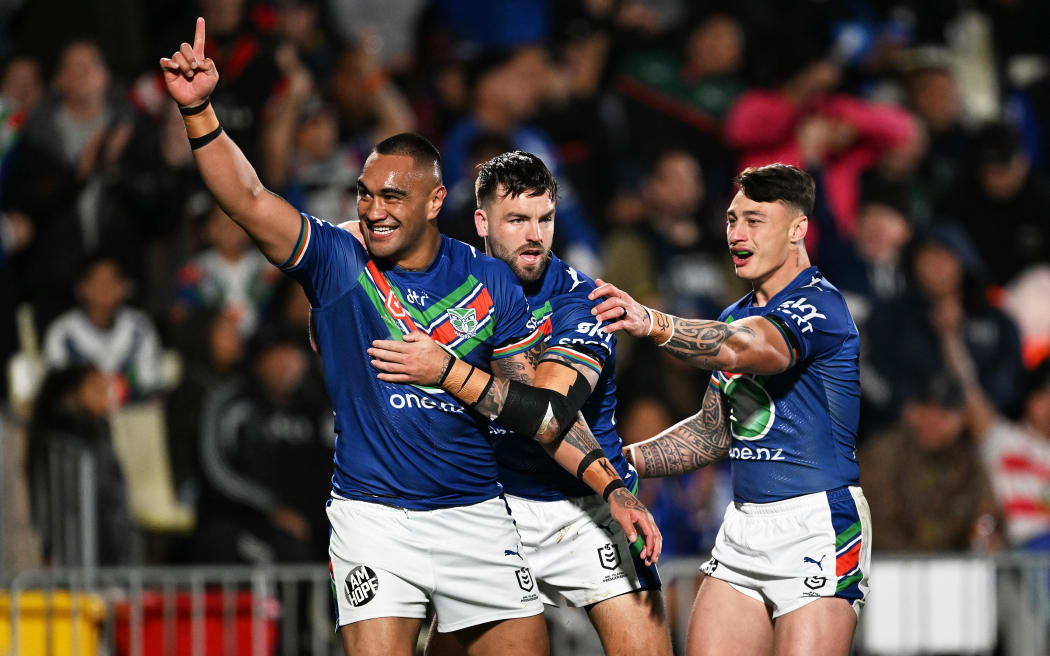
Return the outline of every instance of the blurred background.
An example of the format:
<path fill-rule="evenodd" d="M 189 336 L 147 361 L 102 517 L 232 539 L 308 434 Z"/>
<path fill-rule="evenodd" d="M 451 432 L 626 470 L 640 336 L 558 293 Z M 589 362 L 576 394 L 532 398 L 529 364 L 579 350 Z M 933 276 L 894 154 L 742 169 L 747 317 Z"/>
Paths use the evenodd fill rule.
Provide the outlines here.
<path fill-rule="evenodd" d="M 211 103 L 268 187 L 302 210 L 336 223 L 356 217 L 355 180 L 373 143 L 401 131 L 418 131 L 440 147 L 449 194 L 438 222 L 445 233 L 475 244 L 473 182 L 475 165 L 510 148 L 536 152 L 559 178 L 556 251 L 576 267 L 615 283 L 643 302 L 686 317 L 711 318 L 746 291 L 726 256 L 724 217 L 735 173 L 746 166 L 785 161 L 815 176 L 818 196 L 807 239 L 810 257 L 846 296 L 862 337 L 862 412 L 858 446 L 863 485 L 873 511 L 876 591 L 856 648 L 863 653 L 1050 653 L 1050 360 L 1050 4 L 1032 0 L 739 0 L 733 4 L 682 0 L 155 0 L 6 0 L 0 4 L 0 448 L 0 589 L 30 591 L 0 598 L 0 653 L 33 653 L 35 630 L 55 653 L 329 653 L 327 571 L 298 565 L 327 560 L 326 500 L 334 439 L 331 411 L 307 336 L 308 304 L 299 287 L 270 266 L 203 188 L 177 111 L 165 92 L 157 61 L 191 38 L 196 15 L 207 19 L 207 50 L 222 75 Z M 678 479 L 644 481 L 640 494 L 663 530 L 672 612 L 686 614 L 695 588 L 694 561 L 709 551 L 730 494 L 726 462 Z M 698 410 L 708 374 L 684 366 L 652 345 L 620 338 L 618 421 L 625 443 L 645 439 Z M 551 625 L 563 653 L 588 653 L 586 622 L 572 615 Z M 216 605 L 219 629 L 197 630 Z"/>

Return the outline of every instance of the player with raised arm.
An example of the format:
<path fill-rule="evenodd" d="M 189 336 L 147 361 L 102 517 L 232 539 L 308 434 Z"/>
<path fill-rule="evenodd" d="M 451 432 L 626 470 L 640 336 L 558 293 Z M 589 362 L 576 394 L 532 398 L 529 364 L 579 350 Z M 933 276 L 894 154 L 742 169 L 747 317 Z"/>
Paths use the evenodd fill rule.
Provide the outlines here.
<path fill-rule="evenodd" d="M 248 160 L 224 133 L 208 100 L 219 78 L 214 63 L 204 56 L 204 20 L 198 19 L 193 46 L 183 43 L 173 57 L 160 60 L 169 94 L 179 104 L 201 176 L 226 213 L 248 232 L 265 256 L 301 283 L 311 303 L 313 331 L 324 366 L 326 386 L 336 412 L 337 446 L 328 513 L 332 526 L 330 560 L 342 641 L 347 654 L 412 654 L 428 604 L 434 604 L 441 631 L 454 631 L 469 654 L 543 654 L 548 650 L 536 587 L 500 491 L 494 454 L 487 440 L 488 422 L 442 390 L 378 381 L 364 354 L 369 344 L 380 336 L 400 337 L 425 330 L 479 370 L 490 367 L 504 376 L 534 373 L 527 353 L 540 338 L 520 287 L 505 265 L 439 233 L 435 222 L 445 196 L 437 150 L 419 135 L 401 134 L 380 142 L 367 159 L 358 182 L 358 210 L 364 247 L 347 231 L 299 212 L 263 187 Z M 587 459 L 586 443 L 554 438 L 546 445 L 559 461 L 594 485 L 610 486 L 613 478 Z M 651 523 L 648 513 L 617 499 L 610 501 L 612 515 L 627 525 Z"/>
<path fill-rule="evenodd" d="M 506 429 L 493 425 L 494 443 L 501 480 L 544 604 L 584 607 L 600 638 L 606 655 L 671 654 L 670 638 L 656 568 L 634 556 L 623 530 L 612 520 L 607 507 L 597 495 L 553 463 L 535 443 L 506 435 Z M 486 251 L 509 265 L 523 285 L 535 319 L 544 335 L 545 348 L 536 372 L 565 369 L 583 376 L 589 393 L 581 411 L 609 463 L 631 488 L 637 485 L 637 476 L 621 454 L 622 443 L 614 425 L 616 336 L 605 333 L 589 313 L 594 304 L 587 296 L 596 286 L 593 281 L 552 254 L 558 184 L 543 162 L 533 154 L 517 151 L 498 156 L 481 165 L 475 185 L 477 206 L 475 221 L 479 235 L 485 238 Z M 427 656 L 445 656 L 462 653 L 456 643 L 432 631 Z"/>
<path fill-rule="evenodd" d="M 735 180 L 738 190 L 727 212 L 727 241 L 737 274 L 752 284 L 752 291 L 724 311 L 717 321 L 681 319 L 638 304 L 627 293 L 600 281 L 591 298 L 606 297 L 595 309 L 595 318 L 613 322 L 606 329 L 649 338 L 675 356 L 702 368 L 714 370 L 699 413 L 654 437 L 624 451 L 643 478 L 676 475 L 702 467 L 727 455 L 731 458 L 734 501 L 729 504 L 694 605 L 687 646 L 690 656 L 714 654 L 847 654 L 865 595 L 871 547 L 870 514 L 860 487 L 855 445 L 859 403 L 858 334 L 842 296 L 811 264 L 803 244 L 816 191 L 811 176 L 792 166 L 774 164 L 743 171 Z"/>

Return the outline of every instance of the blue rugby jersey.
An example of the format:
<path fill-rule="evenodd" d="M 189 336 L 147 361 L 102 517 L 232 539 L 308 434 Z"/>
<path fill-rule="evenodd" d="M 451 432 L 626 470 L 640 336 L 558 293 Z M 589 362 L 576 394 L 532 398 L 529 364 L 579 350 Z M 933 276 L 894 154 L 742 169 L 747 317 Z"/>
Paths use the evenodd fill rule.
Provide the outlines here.
<path fill-rule="evenodd" d="M 816 267 L 808 267 L 764 306 L 753 306 L 753 291 L 723 311 L 718 320 L 729 323 L 750 316 L 764 316 L 780 330 L 793 356 L 790 368 L 770 377 L 714 371 L 709 383 L 726 397 L 730 411 L 732 482 L 736 502 L 769 502 L 860 483 L 855 449 L 860 397 L 858 333 L 841 293 L 819 273 Z"/>
<path fill-rule="evenodd" d="M 490 361 L 530 350 L 541 338 L 517 279 L 504 263 L 443 235 L 438 255 L 425 271 L 409 271 L 397 267 L 381 268 L 350 233 L 324 221 L 304 215 L 296 250 L 280 268 L 301 283 L 312 306 L 312 319 L 327 389 L 335 412 L 336 446 L 332 493 L 345 498 L 380 502 L 416 510 L 468 505 L 500 494 L 495 457 L 488 441 L 488 421 L 442 390 L 380 381 L 366 351 L 374 339 L 399 339 L 411 330 L 421 329 L 471 364 L 489 370 Z"/>
<path fill-rule="evenodd" d="M 543 334 L 546 351 L 554 351 L 599 373 L 599 378 L 590 396 L 582 407 L 582 412 L 592 432 L 616 470 L 629 488 L 633 487 L 637 474 L 622 455 L 622 442 L 615 428 L 615 377 L 616 337 L 603 331 L 604 323 L 597 322 L 590 312 L 597 303 L 588 299 L 588 295 L 596 286 L 592 279 L 578 272 L 553 255 L 542 279 L 526 288 L 526 293 L 533 315 Z M 501 483 L 509 494 L 536 500 L 555 500 L 592 494 L 592 490 L 561 467 L 537 443 L 513 435 L 507 430 L 495 424 L 492 429 Z"/>

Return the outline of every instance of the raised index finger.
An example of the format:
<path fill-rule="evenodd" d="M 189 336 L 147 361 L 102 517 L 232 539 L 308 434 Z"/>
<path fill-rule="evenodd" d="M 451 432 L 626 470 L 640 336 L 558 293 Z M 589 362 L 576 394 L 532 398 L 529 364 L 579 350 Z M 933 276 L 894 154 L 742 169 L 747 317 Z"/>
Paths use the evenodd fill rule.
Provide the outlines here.
<path fill-rule="evenodd" d="M 198 60 L 203 60 L 204 56 L 205 32 L 205 21 L 203 17 L 197 17 L 193 47 L 193 53 Z"/>

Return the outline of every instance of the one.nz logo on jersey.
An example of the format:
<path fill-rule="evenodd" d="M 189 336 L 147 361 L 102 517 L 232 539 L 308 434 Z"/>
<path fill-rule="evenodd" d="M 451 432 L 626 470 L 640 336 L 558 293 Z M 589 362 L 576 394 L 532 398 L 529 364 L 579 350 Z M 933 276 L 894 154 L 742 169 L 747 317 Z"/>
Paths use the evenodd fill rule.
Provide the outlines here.
<path fill-rule="evenodd" d="M 344 592 L 348 602 L 355 608 L 365 605 L 374 599 L 378 592 L 379 586 L 378 577 L 372 569 L 364 565 L 359 565 L 351 570 L 346 577 Z"/>

